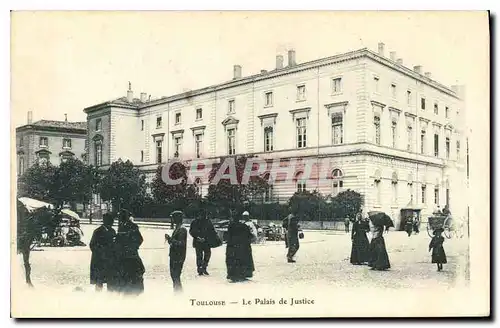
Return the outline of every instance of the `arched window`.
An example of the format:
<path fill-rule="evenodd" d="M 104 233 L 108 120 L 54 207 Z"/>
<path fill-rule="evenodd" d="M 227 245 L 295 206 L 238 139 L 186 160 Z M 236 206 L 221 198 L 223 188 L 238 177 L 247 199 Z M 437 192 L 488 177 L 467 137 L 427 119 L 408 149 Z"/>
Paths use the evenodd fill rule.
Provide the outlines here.
<path fill-rule="evenodd" d="M 434 188 L 434 204 L 437 206 L 441 205 L 440 204 L 440 199 L 439 195 L 440 191 L 440 185 L 438 180 L 436 180 Z"/>
<path fill-rule="evenodd" d="M 450 206 L 450 182 L 448 178 L 446 181 L 446 196 L 445 194 L 446 200 L 446 204 L 449 208 Z"/>
<path fill-rule="evenodd" d="M 391 180 L 392 190 L 392 200 L 393 204 L 397 204 L 398 202 L 398 176 L 396 172 L 393 172 Z"/>
<path fill-rule="evenodd" d="M 412 174 L 409 174 L 407 182 L 408 189 L 409 201 L 411 203 L 413 203 L 414 199 L 414 193 L 413 182 L 413 178 Z"/>
<path fill-rule="evenodd" d="M 304 178 L 303 177 L 303 172 L 301 171 L 297 173 L 295 177 L 296 184 L 296 188 L 297 192 L 305 192 L 306 190 L 306 182 Z"/>
<path fill-rule="evenodd" d="M 342 191 L 343 185 L 343 172 L 339 169 L 334 169 L 332 172 L 332 180 L 333 178 L 332 187 L 332 196 L 335 196 Z"/>
<path fill-rule="evenodd" d="M 200 178 L 196 178 L 195 183 L 194 181 L 194 186 L 196 194 L 201 196 L 201 189 L 202 183 Z"/>
<path fill-rule="evenodd" d="M 375 194 L 376 204 L 379 205 L 381 204 L 381 174 L 379 169 L 377 169 L 374 174 L 374 184 Z"/>

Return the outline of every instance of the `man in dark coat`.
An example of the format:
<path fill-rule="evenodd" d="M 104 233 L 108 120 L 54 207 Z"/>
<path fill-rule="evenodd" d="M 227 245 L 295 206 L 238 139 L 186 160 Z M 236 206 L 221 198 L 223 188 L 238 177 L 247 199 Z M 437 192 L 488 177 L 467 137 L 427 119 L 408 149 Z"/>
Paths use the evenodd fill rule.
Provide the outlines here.
<path fill-rule="evenodd" d="M 127 210 L 121 210 L 119 216 L 119 226 L 116 241 L 117 257 L 119 273 L 118 280 L 119 278 L 120 291 L 126 294 L 131 294 L 136 295 L 141 294 L 144 290 L 144 285 L 143 276 L 145 272 L 145 268 L 138 252 L 139 248 L 143 242 L 143 238 L 139 230 L 138 225 L 132 222 L 130 214 Z"/>
<path fill-rule="evenodd" d="M 101 291 L 104 283 L 108 284 L 108 290 L 112 291 L 112 286 L 114 254 L 114 241 L 116 234 L 115 230 L 112 227 L 114 222 L 114 218 L 111 214 L 106 213 L 103 218 L 103 224 L 96 229 L 94 231 L 89 245 L 92 253 L 90 265 L 90 283 L 96 285 L 96 290 Z"/>
<path fill-rule="evenodd" d="M 206 216 L 200 216 L 191 223 L 189 232 L 193 239 L 193 246 L 196 252 L 196 257 L 197 271 L 199 275 L 209 275 L 207 268 L 210 260 L 211 254 L 211 248 L 217 246 L 218 241 L 218 237 L 213 225 L 209 218 Z"/>
<path fill-rule="evenodd" d="M 345 232 L 348 233 L 349 233 L 350 224 L 350 220 L 349 217 L 346 217 L 344 221 L 345 227 Z"/>
<path fill-rule="evenodd" d="M 251 244 L 253 236 L 249 228 L 246 224 L 241 222 L 235 217 L 233 217 L 228 227 L 227 238 L 226 256 L 227 278 L 234 282 L 240 282 L 252 277 L 255 269 L 254 264 Z"/>
<path fill-rule="evenodd" d="M 182 290 L 181 276 L 183 265 L 185 261 L 186 256 L 187 238 L 187 230 L 182 226 L 183 220 L 183 213 L 177 210 L 172 216 L 173 221 L 175 225 L 175 228 L 171 236 L 165 233 L 165 237 L 168 242 L 170 246 L 170 250 L 169 254 L 170 260 L 170 273 L 173 283 L 174 291 L 178 292 Z"/>

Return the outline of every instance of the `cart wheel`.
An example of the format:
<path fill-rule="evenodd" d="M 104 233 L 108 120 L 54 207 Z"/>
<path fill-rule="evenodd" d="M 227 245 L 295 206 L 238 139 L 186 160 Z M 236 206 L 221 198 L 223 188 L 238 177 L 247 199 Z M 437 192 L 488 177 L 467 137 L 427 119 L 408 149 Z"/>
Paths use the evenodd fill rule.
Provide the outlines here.
<path fill-rule="evenodd" d="M 451 218 L 447 218 L 444 223 L 443 226 L 444 234 L 446 238 L 451 239 L 452 235 L 452 220 Z"/>
<path fill-rule="evenodd" d="M 433 230 L 429 221 L 427 224 L 427 232 L 430 238 L 431 237 L 432 239 L 433 235 Z"/>

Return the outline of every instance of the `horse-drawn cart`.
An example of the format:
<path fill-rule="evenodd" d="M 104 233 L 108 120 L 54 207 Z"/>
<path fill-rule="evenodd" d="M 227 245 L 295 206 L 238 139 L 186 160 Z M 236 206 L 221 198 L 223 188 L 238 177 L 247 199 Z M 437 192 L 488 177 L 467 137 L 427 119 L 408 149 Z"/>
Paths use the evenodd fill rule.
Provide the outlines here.
<path fill-rule="evenodd" d="M 455 220 L 451 215 L 447 215 L 439 213 L 439 214 L 435 213 L 430 217 L 428 219 L 427 227 L 427 231 L 430 237 L 432 237 L 435 230 L 442 227 L 444 236 L 449 239 L 454 235 L 459 238 L 462 238 L 464 235 L 464 223 L 460 221 Z"/>

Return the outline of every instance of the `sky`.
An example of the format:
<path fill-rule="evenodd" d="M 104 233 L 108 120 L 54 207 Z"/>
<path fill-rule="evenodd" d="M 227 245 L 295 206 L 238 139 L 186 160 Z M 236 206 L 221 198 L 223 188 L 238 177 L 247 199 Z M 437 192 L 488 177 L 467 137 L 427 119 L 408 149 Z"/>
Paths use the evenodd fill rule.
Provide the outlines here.
<path fill-rule="evenodd" d="M 25 124 L 28 110 L 33 111 L 33 120 L 46 119 L 63 120 L 66 112 L 70 121 L 85 121 L 84 108 L 108 100 L 124 96 L 130 80 L 135 97 L 144 91 L 154 99 L 230 80 L 233 73 L 233 65 L 241 64 L 244 77 L 256 73 L 263 69 L 274 69 L 276 54 L 286 54 L 288 49 L 295 49 L 298 63 L 366 47 L 376 51 L 378 42 L 385 42 L 386 52 L 395 51 L 407 67 L 422 65 L 424 71 L 430 71 L 435 79 L 446 85 L 466 84 L 468 100 L 484 97 L 484 84 L 475 81 L 488 81 L 488 51 L 487 17 L 484 13 L 456 12 L 246 12 L 14 12 L 11 16 L 11 103 L 13 127 Z"/>

